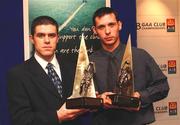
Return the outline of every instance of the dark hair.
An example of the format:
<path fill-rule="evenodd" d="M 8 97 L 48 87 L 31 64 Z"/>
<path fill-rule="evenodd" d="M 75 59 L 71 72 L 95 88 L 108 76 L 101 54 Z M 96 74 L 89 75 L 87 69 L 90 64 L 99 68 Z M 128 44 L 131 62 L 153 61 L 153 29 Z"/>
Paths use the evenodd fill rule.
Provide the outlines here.
<path fill-rule="evenodd" d="M 32 21 L 31 30 L 31 35 L 33 36 L 34 35 L 36 26 L 41 25 L 46 25 L 50 24 L 56 26 L 57 34 L 58 32 L 58 24 L 52 17 L 46 16 L 40 16 L 36 18 Z"/>
<path fill-rule="evenodd" d="M 115 16 L 117 21 L 119 21 L 118 14 L 115 10 L 109 7 L 104 7 L 100 8 L 94 12 L 93 19 L 93 23 L 94 27 L 96 23 L 95 22 L 95 18 L 97 17 L 101 17 L 107 14 L 109 14 L 113 13 Z"/>

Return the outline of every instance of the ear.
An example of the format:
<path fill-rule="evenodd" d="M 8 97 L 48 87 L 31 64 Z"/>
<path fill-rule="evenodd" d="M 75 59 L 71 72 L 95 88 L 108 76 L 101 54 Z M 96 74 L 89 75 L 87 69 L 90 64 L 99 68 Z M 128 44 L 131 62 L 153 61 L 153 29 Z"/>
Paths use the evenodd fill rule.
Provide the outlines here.
<path fill-rule="evenodd" d="M 118 21 L 119 29 L 120 31 L 122 28 L 122 22 L 120 21 Z"/>
<path fill-rule="evenodd" d="M 29 40 L 30 40 L 32 44 L 34 44 L 34 40 L 32 35 L 29 35 Z"/>
<path fill-rule="evenodd" d="M 96 34 L 97 34 L 95 26 L 92 26 L 93 33 Z"/>

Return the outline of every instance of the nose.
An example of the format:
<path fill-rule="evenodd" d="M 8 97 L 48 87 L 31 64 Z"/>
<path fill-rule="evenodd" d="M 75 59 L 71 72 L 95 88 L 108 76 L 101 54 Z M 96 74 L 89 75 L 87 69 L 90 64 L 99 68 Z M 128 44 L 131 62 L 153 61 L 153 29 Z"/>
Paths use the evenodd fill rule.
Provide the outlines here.
<path fill-rule="evenodd" d="M 107 35 L 110 34 L 110 29 L 111 28 L 107 27 L 105 28 L 105 32 Z"/>
<path fill-rule="evenodd" d="M 47 34 L 44 38 L 45 43 L 50 43 L 50 40 L 48 35 Z"/>

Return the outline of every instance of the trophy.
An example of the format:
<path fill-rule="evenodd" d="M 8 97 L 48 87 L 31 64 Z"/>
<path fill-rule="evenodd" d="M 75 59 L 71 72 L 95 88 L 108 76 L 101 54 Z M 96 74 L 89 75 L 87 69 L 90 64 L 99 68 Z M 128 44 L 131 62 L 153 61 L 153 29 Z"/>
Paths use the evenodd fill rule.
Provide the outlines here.
<path fill-rule="evenodd" d="M 138 108 L 140 104 L 140 102 L 139 98 L 135 97 L 132 96 L 134 92 L 134 82 L 133 69 L 132 56 L 131 43 L 130 38 L 127 43 L 126 47 L 122 61 L 118 75 L 118 77 L 115 89 L 113 91 L 117 94 L 109 95 L 109 96 L 112 101 L 112 104 L 118 106 L 118 107 L 131 108 Z"/>
<path fill-rule="evenodd" d="M 67 99 L 66 104 L 66 108 L 69 109 L 75 109 L 84 108 L 93 109 L 101 107 L 103 103 L 103 100 L 99 98 L 96 98 L 95 89 L 94 85 L 93 76 L 95 72 L 95 63 L 93 62 L 89 62 L 89 60 L 88 56 L 84 39 L 84 35 L 82 34 L 81 42 L 80 45 L 79 52 L 76 69 L 75 77 L 74 81 L 73 92 L 70 98 Z"/>

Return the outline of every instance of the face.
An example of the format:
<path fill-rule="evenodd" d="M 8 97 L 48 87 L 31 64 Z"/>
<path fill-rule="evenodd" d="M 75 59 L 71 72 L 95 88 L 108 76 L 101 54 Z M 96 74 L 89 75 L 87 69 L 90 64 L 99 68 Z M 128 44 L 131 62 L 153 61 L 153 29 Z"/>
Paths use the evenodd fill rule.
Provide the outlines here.
<path fill-rule="evenodd" d="M 39 56 L 47 61 L 51 61 L 54 55 L 59 38 L 56 28 L 54 25 L 49 24 L 47 25 L 38 25 L 35 27 L 35 31 L 34 36 L 30 36 L 30 38 L 32 42 L 34 45 L 36 54 L 39 55 Z"/>
<path fill-rule="evenodd" d="M 111 14 L 107 14 L 101 17 L 96 17 L 95 20 L 96 25 L 93 28 L 93 32 L 98 35 L 101 41 L 102 47 L 106 50 L 111 52 L 119 45 L 120 41 L 119 32 L 121 29 L 121 25 L 122 25 L 120 21 L 117 21 L 115 16 L 112 12 Z"/>

